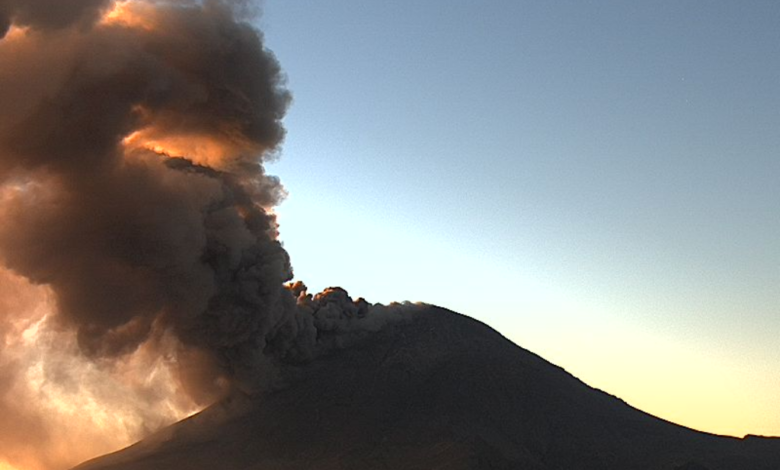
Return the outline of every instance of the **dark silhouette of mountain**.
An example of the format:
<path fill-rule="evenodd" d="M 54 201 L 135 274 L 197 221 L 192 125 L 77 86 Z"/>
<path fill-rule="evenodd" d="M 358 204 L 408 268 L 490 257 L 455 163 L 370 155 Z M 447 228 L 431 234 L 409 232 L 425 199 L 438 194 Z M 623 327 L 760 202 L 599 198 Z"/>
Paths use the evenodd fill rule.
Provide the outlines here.
<path fill-rule="evenodd" d="M 80 465 L 77 470 L 149 470 L 254 469 L 261 470 L 398 469 L 663 470 L 780 470 L 780 439 L 759 437 L 729 438 L 698 432 L 648 415 L 601 391 L 589 387 L 564 370 L 519 347 L 480 322 L 435 306 L 417 313 L 410 322 L 386 328 L 359 345 L 333 353 L 310 364 L 289 369 L 287 385 L 252 397 L 232 397 L 127 449 Z"/>

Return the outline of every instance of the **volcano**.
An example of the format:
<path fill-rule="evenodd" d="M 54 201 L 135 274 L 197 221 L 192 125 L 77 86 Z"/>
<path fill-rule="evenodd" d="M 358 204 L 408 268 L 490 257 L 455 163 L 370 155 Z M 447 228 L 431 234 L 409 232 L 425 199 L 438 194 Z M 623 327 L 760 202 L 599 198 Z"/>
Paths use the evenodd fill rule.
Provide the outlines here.
<path fill-rule="evenodd" d="M 557 470 L 660 469 L 679 470 L 780 469 L 780 439 L 750 436 L 741 439 L 698 432 L 651 416 L 600 390 L 593 389 L 560 368 L 509 341 L 491 328 L 468 317 L 434 306 L 419 309 L 407 321 L 388 326 L 348 349 L 339 350 L 305 365 L 288 366 L 278 384 L 254 395 L 236 394 L 124 450 L 82 464 L 73 470 L 272 469 L 499 469 Z"/>

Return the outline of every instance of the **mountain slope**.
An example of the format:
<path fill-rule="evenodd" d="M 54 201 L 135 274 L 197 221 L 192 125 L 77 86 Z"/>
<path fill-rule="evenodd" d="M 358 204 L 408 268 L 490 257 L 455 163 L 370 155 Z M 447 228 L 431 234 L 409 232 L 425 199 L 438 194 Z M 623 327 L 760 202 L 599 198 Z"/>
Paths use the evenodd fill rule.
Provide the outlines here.
<path fill-rule="evenodd" d="M 238 469 L 276 470 L 319 469 L 567 469 L 663 469 L 667 470 L 780 469 L 780 440 L 753 437 L 745 439 L 726 438 L 693 431 L 652 417 L 605 393 L 592 389 L 561 369 L 510 342 L 495 331 L 475 320 L 432 306 L 416 314 L 411 322 L 384 329 L 359 346 L 337 352 L 303 367 L 288 370 L 289 386 L 251 398 L 237 397 L 214 406 L 123 451 L 80 465 L 77 470 Z"/>

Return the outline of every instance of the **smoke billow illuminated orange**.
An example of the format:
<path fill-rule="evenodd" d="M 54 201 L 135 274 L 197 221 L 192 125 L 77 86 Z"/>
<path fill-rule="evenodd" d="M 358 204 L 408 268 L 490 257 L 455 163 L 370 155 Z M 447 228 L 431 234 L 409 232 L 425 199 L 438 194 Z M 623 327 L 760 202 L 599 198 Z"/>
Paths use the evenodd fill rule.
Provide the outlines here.
<path fill-rule="evenodd" d="M 102 17 L 99 22 L 102 25 L 119 25 L 124 27 L 151 30 L 158 26 L 155 21 L 155 11 L 153 5 L 125 0 L 126 1 L 117 1 Z"/>
<path fill-rule="evenodd" d="M 276 225 L 256 205 L 272 205 L 280 191 L 275 180 L 265 177 L 259 164 L 266 150 L 275 148 L 283 134 L 279 122 L 289 98 L 280 85 L 278 65 L 264 49 L 256 31 L 236 17 L 229 2 L 87 1 L 74 2 L 66 17 L 51 18 L 42 5 L 0 1 L 0 22 L 12 25 L 0 35 L 0 99 L 4 104 L 0 117 L 0 258 L 4 267 L 0 272 L 0 409 L 0 466 L 30 470 L 62 468 L 133 442 L 161 426 L 191 414 L 224 391 L 233 368 L 222 352 L 233 347 L 217 336 L 197 332 L 210 327 L 198 318 L 209 310 L 209 298 L 226 289 L 219 287 L 215 269 L 235 270 L 244 250 L 265 245 L 262 256 L 281 255 L 282 263 L 271 268 L 271 299 L 281 296 L 283 281 L 289 277 L 285 254 L 273 237 Z M 226 265 L 215 252 L 208 263 L 209 243 L 228 248 Z"/>
<path fill-rule="evenodd" d="M 162 135 L 154 129 L 145 129 L 132 133 L 123 139 L 123 144 L 127 152 L 131 154 L 133 150 L 148 150 L 167 157 L 185 157 L 196 164 L 212 168 L 229 168 L 241 151 L 246 148 L 246 144 L 236 145 L 207 136 L 195 134 L 191 135 Z"/>
<path fill-rule="evenodd" d="M 57 468 L 124 446 L 144 436 L 157 427 L 188 416 L 199 409 L 191 399 L 176 393 L 178 387 L 173 376 L 173 358 L 158 358 L 151 347 L 145 347 L 115 363 L 99 363 L 88 361 L 80 354 L 72 332 L 60 331 L 52 319 L 55 306 L 48 288 L 32 286 L 26 281 L 5 271 L 0 271 L 1 294 L 0 309 L 4 315 L 5 323 L 2 327 L 5 337 L 0 358 L 0 372 L 4 379 L 13 379 L 11 387 L 2 390 L 4 416 L 15 420 L 5 422 L 14 427 L 9 431 L 1 427 L 3 448 L 0 452 L 7 468 L 30 470 Z M 5 436 L 5 432 L 30 434 L 13 437 Z M 10 416 L 5 406 L 14 408 Z M 156 400 L 149 400 L 148 396 L 158 396 Z"/>
<path fill-rule="evenodd" d="M 311 297 L 302 283 L 286 284 L 293 278 L 289 258 L 278 239 L 273 207 L 285 194 L 277 178 L 266 175 L 263 162 L 275 154 L 285 134 L 281 122 L 290 100 L 278 62 L 263 44 L 262 36 L 243 16 L 243 2 L 180 0 L 175 2 L 154 0 L 0 0 L 0 197 L 0 417 L 0 466 L 29 470 L 61 469 L 136 440 L 232 392 L 252 393 L 267 386 L 287 364 L 305 362 L 405 316 L 401 310 L 353 300 L 340 288 Z"/>

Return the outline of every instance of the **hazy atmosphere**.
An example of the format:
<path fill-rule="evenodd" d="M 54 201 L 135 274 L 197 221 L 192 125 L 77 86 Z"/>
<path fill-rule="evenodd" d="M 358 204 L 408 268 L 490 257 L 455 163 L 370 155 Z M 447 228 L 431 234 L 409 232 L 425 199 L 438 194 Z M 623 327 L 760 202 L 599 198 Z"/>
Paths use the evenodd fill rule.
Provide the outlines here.
<path fill-rule="evenodd" d="M 326 2 L 227 0 L 0 0 L 0 417 L 0 470 L 131 470 L 232 468 L 525 468 L 537 470 L 648 468 L 777 468 L 779 452 L 780 324 L 780 6 L 775 2 L 444 2 Z M 654 416 L 701 431 L 732 436 L 767 435 L 778 439 L 716 437 L 658 420 Z"/>
<path fill-rule="evenodd" d="M 483 319 L 514 341 L 645 411 L 699 429 L 741 436 L 747 433 L 780 435 L 777 392 L 780 385 L 780 159 L 780 6 L 775 2 L 443 2 L 268 2 L 260 22 L 268 44 L 284 67 L 295 98 L 285 121 L 288 132 L 281 159 L 268 169 L 279 176 L 290 194 L 278 210 L 282 240 L 294 260 L 295 274 L 316 289 L 334 284 L 376 301 L 411 299 L 439 304 Z"/>

